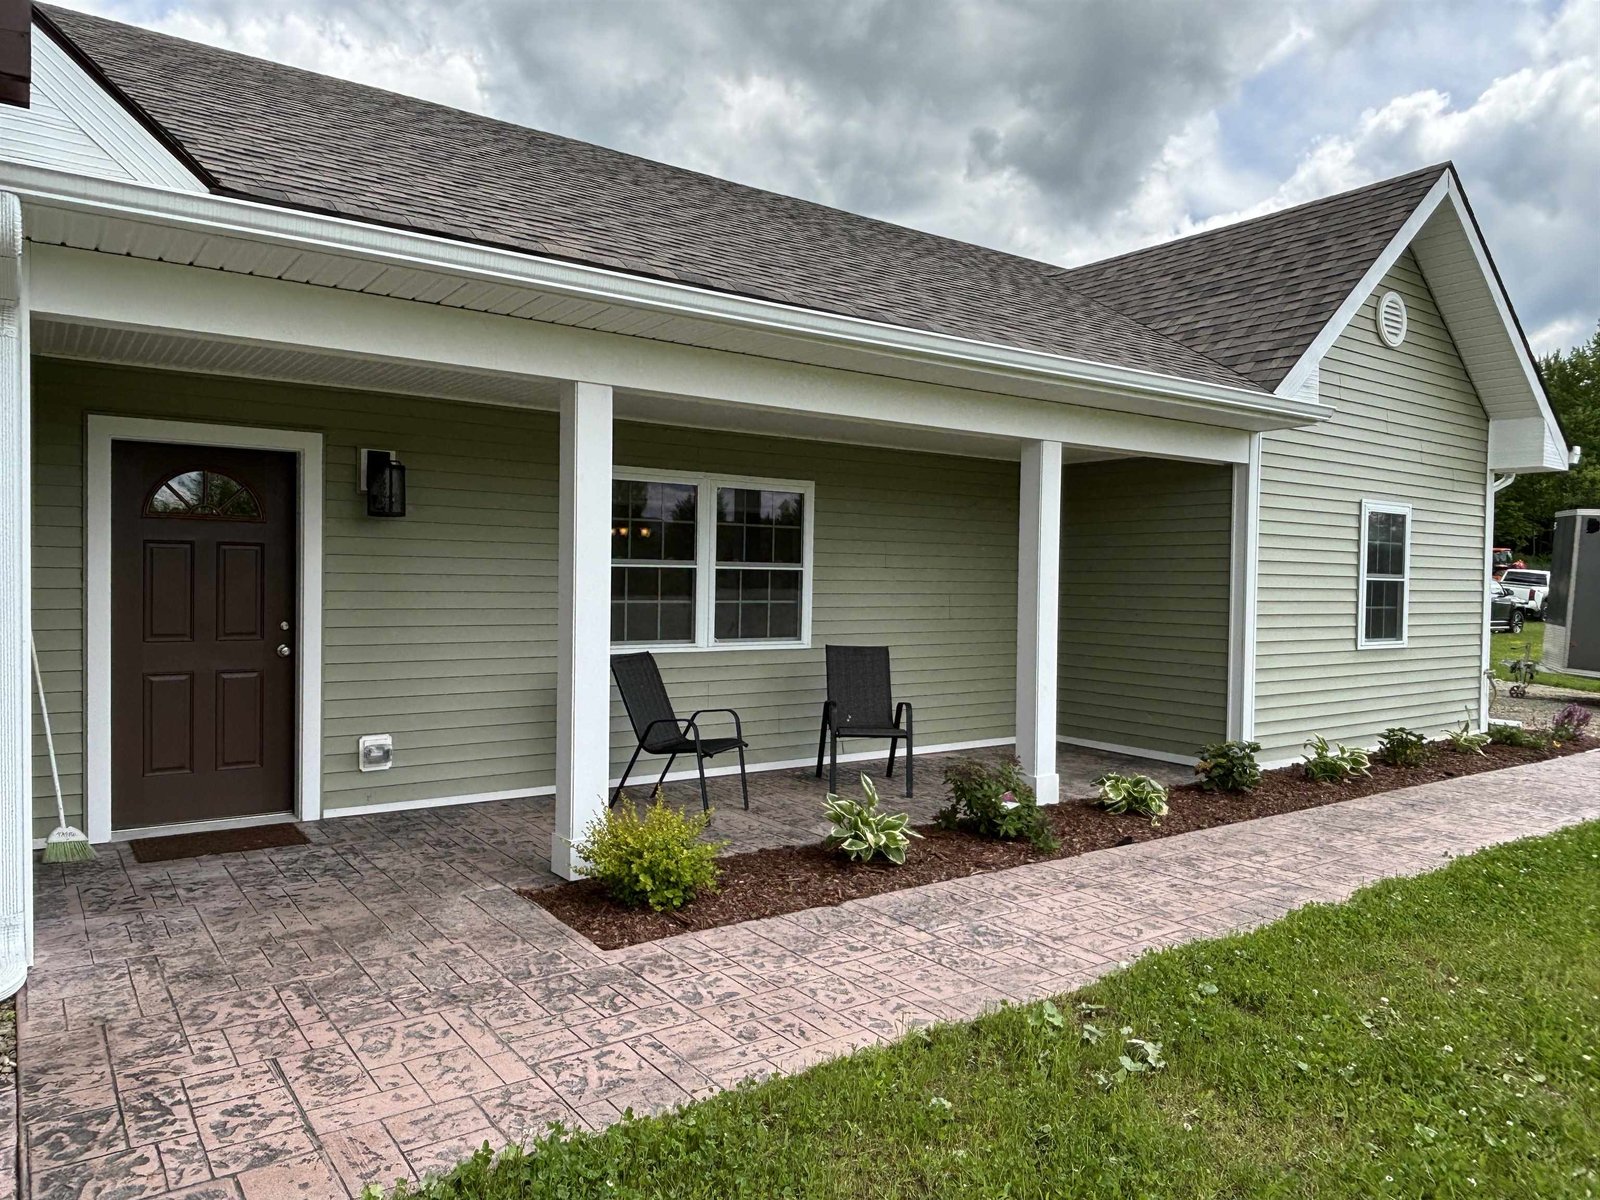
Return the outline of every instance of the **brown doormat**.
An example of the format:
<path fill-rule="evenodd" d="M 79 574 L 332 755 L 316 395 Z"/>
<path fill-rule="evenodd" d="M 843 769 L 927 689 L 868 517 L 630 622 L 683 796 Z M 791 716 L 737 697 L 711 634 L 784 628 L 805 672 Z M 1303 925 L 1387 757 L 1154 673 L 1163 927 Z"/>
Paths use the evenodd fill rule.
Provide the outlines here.
<path fill-rule="evenodd" d="M 129 847 L 138 863 L 151 863 L 280 847 L 310 844 L 308 839 L 294 823 L 282 823 L 210 832 L 137 839 L 130 841 Z"/>

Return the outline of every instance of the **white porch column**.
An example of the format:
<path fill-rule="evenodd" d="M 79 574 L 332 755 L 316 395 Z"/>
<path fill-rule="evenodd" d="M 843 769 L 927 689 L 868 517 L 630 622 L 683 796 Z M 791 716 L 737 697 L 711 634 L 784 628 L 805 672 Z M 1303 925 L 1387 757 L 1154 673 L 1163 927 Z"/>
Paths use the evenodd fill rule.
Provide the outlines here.
<path fill-rule="evenodd" d="M 1251 434 L 1248 461 L 1233 466 L 1230 554 L 1230 610 L 1228 676 L 1227 740 L 1254 740 L 1259 557 L 1260 486 L 1262 434 Z"/>
<path fill-rule="evenodd" d="M 32 791 L 29 544 L 31 538 L 28 317 L 21 208 L 17 195 L 0 191 L 0 997 L 10 996 L 24 984 L 31 954 Z"/>
<path fill-rule="evenodd" d="M 1033 441 L 1022 446 L 1019 539 L 1017 661 L 1017 756 L 1041 803 L 1055 803 L 1059 798 L 1059 776 L 1056 769 L 1059 612 L 1059 571 L 1062 504 L 1062 444 L 1057 441 Z"/>
<path fill-rule="evenodd" d="M 558 670 L 555 826 L 552 843 L 552 871 L 572 880 L 581 861 L 571 845 L 605 808 L 609 770 L 610 527 L 613 430 L 613 398 L 610 386 L 579 382 L 564 383 L 560 409 Z"/>

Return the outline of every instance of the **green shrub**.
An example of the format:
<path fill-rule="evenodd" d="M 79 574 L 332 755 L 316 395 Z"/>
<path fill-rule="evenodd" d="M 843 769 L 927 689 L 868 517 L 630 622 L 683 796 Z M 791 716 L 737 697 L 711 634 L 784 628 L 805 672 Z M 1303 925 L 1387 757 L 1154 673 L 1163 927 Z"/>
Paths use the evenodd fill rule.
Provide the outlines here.
<path fill-rule="evenodd" d="M 1542 731 L 1528 727 L 1491 723 L 1488 729 L 1489 743 L 1513 747 L 1543 749 L 1549 746 L 1549 736 Z"/>
<path fill-rule="evenodd" d="M 1053 852 L 1059 844 L 1038 805 L 1035 793 L 1023 776 L 1020 763 L 1014 758 L 993 767 L 976 759 L 958 760 L 945 769 L 944 779 L 953 797 L 952 802 L 940 811 L 936 819 L 941 827 L 951 829 L 960 828 L 981 837 L 1004 840 L 1025 839 L 1042 852 Z"/>
<path fill-rule="evenodd" d="M 1250 790 L 1260 782 L 1262 773 L 1256 756 L 1261 748 L 1261 744 L 1253 741 L 1226 741 L 1202 747 L 1195 771 L 1201 777 L 1200 784 L 1204 791 L 1244 792 Z"/>
<path fill-rule="evenodd" d="M 726 843 L 699 840 L 711 820 L 710 812 L 687 817 L 667 804 L 658 789 L 643 819 L 629 797 L 590 824 L 575 848 L 586 863 L 578 869 L 582 875 L 599 880 L 613 899 L 630 908 L 648 906 L 656 911 L 678 910 L 700 892 L 715 890 L 720 871 L 715 858 Z"/>
<path fill-rule="evenodd" d="M 1304 766 L 1306 777 L 1317 782 L 1328 783 L 1341 783 L 1357 775 L 1370 775 L 1370 759 L 1365 751 L 1338 743 L 1330 744 L 1325 737 L 1318 735 L 1304 743 L 1309 752 L 1305 757 Z"/>
<path fill-rule="evenodd" d="M 1160 821 L 1169 811 L 1166 789 L 1156 781 L 1144 775 L 1122 775 L 1109 772 L 1094 781 L 1101 789 L 1096 803 L 1110 813 L 1118 815 L 1131 813 L 1150 818 L 1152 826 L 1159 825 Z"/>
<path fill-rule="evenodd" d="M 1481 756 L 1485 755 L 1484 746 L 1491 742 L 1491 734 L 1471 731 L 1470 720 L 1464 720 L 1460 727 L 1445 731 L 1443 736 L 1455 753 L 1473 753 Z"/>
<path fill-rule="evenodd" d="M 910 839 L 922 837 L 909 827 L 910 818 L 908 813 L 891 814 L 878 811 L 879 798 L 872 780 L 863 773 L 860 783 L 867 798 L 864 803 L 829 794 L 824 810 L 832 823 L 829 837 L 853 861 L 867 862 L 879 853 L 898 866 L 904 864 Z"/>
<path fill-rule="evenodd" d="M 1428 757 L 1427 743 L 1424 735 L 1403 727 L 1392 727 L 1385 730 L 1380 737 L 1377 757 L 1381 761 L 1395 767 L 1409 768 L 1422 766 Z"/>

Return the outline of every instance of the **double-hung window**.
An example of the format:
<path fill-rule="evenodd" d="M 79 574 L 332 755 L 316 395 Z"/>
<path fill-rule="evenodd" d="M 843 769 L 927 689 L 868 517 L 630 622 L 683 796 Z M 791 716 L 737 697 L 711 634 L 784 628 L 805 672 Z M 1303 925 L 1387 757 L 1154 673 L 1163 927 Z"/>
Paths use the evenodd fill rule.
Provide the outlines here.
<path fill-rule="evenodd" d="M 1357 648 L 1405 646 L 1407 637 L 1407 614 L 1409 599 L 1410 539 L 1411 506 L 1405 504 L 1363 500 L 1361 517 L 1360 609 Z"/>
<path fill-rule="evenodd" d="M 613 479 L 611 638 L 614 645 L 665 649 L 800 646 L 809 644 L 812 490 L 811 483 L 619 468 Z"/>

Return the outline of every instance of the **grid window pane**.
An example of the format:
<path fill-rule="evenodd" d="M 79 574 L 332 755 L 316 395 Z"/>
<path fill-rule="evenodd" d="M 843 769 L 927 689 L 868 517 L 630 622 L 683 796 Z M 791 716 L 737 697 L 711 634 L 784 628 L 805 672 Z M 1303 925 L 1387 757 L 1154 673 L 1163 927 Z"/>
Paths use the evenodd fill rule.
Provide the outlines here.
<path fill-rule="evenodd" d="M 719 488 L 717 508 L 717 556 L 720 563 L 778 563 L 798 565 L 802 562 L 804 511 L 803 493 L 769 489 Z"/>
<path fill-rule="evenodd" d="M 689 642 L 694 639 L 694 568 L 626 566 L 612 568 L 611 637 L 615 643 Z"/>
<path fill-rule="evenodd" d="M 612 555 L 614 561 L 645 561 L 694 563 L 695 555 L 698 490 L 695 484 L 687 484 L 618 480 L 613 483 Z"/>
<path fill-rule="evenodd" d="M 1368 516 L 1367 543 L 1367 571 L 1369 575 L 1386 576 L 1403 576 L 1405 571 L 1406 515 L 1402 513 L 1370 512 Z"/>
<path fill-rule="evenodd" d="M 792 640 L 800 637 L 801 572 L 794 570 L 720 569 L 716 573 L 715 634 L 718 640 Z"/>
<path fill-rule="evenodd" d="M 1366 584 L 1365 637 L 1367 641 L 1399 641 L 1402 635 L 1402 608 L 1404 584 L 1401 580 L 1377 580 L 1369 579 Z"/>

